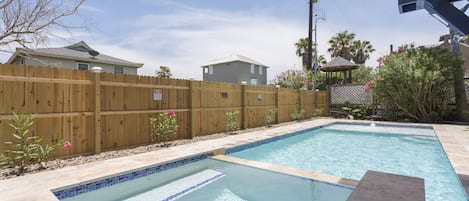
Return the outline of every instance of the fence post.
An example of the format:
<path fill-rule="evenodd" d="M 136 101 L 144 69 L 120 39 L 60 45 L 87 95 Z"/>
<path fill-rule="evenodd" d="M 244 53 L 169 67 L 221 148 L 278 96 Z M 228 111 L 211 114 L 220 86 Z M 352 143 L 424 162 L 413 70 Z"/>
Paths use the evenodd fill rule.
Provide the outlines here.
<path fill-rule="evenodd" d="M 275 89 L 275 106 L 277 110 L 276 117 L 276 122 L 277 124 L 280 123 L 279 114 L 280 109 L 279 106 L 280 108 L 279 99 L 279 90 L 280 86 L 278 84 Z"/>
<path fill-rule="evenodd" d="M 241 87 L 241 99 L 242 97 L 241 104 L 241 108 L 242 106 L 241 113 L 241 127 L 242 129 L 246 129 L 247 127 L 247 99 L 246 84 L 242 84 Z"/>
<path fill-rule="evenodd" d="M 302 108 L 302 92 L 299 88 L 297 92 L 298 92 L 298 113 Z"/>
<path fill-rule="evenodd" d="M 189 86 L 189 105 L 190 103 L 189 107 L 190 131 L 190 133 L 191 139 L 195 137 L 195 128 L 194 123 L 195 125 L 194 119 L 195 121 L 194 114 L 194 82 L 196 81 L 189 81 L 190 85 Z"/>
<path fill-rule="evenodd" d="M 100 126 L 101 120 L 100 112 L 101 108 L 100 87 L 100 74 L 103 68 L 99 67 L 94 67 L 91 69 L 93 73 L 94 71 L 95 81 L 95 87 L 94 92 L 95 90 L 95 99 L 94 97 L 95 107 L 94 115 L 95 123 L 95 138 L 94 143 L 95 141 L 95 146 L 94 153 L 97 154 L 101 153 L 101 124 Z"/>

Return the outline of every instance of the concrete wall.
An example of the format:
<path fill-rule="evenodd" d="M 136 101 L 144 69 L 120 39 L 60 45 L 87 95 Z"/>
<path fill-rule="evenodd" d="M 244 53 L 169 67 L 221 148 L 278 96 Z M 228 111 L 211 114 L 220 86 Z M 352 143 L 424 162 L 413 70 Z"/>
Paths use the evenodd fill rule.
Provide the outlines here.
<path fill-rule="evenodd" d="M 227 82 L 232 83 L 240 83 L 245 80 L 250 86 L 251 79 L 257 79 L 257 85 L 267 85 L 267 67 L 255 65 L 254 69 L 254 73 L 251 73 L 251 64 L 238 61 L 227 63 L 213 65 L 213 74 L 205 73 L 204 69 L 209 67 L 202 67 L 203 79 L 205 81 Z M 259 74 L 259 68 L 263 69 L 262 70 L 262 75 Z"/>
<path fill-rule="evenodd" d="M 103 68 L 103 72 L 109 72 L 113 73 L 114 71 L 114 65 L 96 62 L 84 62 L 77 60 L 62 59 L 45 57 L 39 56 L 35 56 L 35 58 L 31 58 L 15 57 L 17 58 L 11 62 L 14 64 L 20 64 L 38 66 L 48 66 L 65 68 L 72 69 L 77 69 L 77 63 L 88 63 L 89 65 L 89 69 L 90 69 L 95 66 L 98 66 Z M 123 66 L 121 67 L 124 67 L 124 73 L 127 74 L 137 74 L 137 68 L 133 67 Z M 21 59 L 24 59 L 24 63 L 21 63 Z"/>

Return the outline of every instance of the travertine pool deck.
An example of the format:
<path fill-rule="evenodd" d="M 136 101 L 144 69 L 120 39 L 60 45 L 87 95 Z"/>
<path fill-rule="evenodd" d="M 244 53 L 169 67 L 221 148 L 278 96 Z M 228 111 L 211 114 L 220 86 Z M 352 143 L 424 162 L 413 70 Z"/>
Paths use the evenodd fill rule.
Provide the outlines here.
<path fill-rule="evenodd" d="M 313 120 L 280 127 L 275 127 L 265 130 L 230 136 L 223 138 L 202 141 L 168 148 L 136 155 L 117 158 L 49 171 L 24 176 L 0 181 L 0 200 L 25 200 L 29 201 L 58 200 L 50 190 L 53 189 L 88 182 L 88 181 L 110 176 L 157 164 L 162 163 L 213 151 L 225 148 L 233 147 L 247 143 L 261 140 L 301 130 L 330 123 L 344 121 L 333 119 L 316 119 Z M 466 131 L 466 126 L 442 125 L 433 125 L 434 128 L 453 166 L 460 178 L 467 192 L 469 192 L 469 131 Z M 219 156 L 218 159 L 235 161 L 241 163 L 252 166 L 257 166 L 294 175 L 306 177 L 333 183 L 352 186 L 356 185 L 357 181 L 347 179 L 333 176 L 319 174 L 305 171 L 265 164 L 230 157 Z"/>

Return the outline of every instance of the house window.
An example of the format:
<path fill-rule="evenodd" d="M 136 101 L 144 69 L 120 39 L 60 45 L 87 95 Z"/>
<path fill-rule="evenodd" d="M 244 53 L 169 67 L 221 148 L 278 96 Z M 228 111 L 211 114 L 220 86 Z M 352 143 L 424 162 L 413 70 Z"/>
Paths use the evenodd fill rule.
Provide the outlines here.
<path fill-rule="evenodd" d="M 204 67 L 203 70 L 204 70 L 204 74 L 208 74 L 208 67 Z"/>
<path fill-rule="evenodd" d="M 257 85 L 258 79 L 252 78 L 250 81 L 250 85 Z"/>
<path fill-rule="evenodd" d="M 21 64 L 25 64 L 25 59 L 23 58 L 21 58 L 18 63 Z"/>
<path fill-rule="evenodd" d="M 251 74 L 254 74 L 255 72 L 255 65 L 253 64 L 251 64 L 250 71 Z"/>
<path fill-rule="evenodd" d="M 259 75 L 262 75 L 263 73 L 263 67 L 261 66 L 259 66 Z"/>
<path fill-rule="evenodd" d="M 119 74 L 123 74 L 124 72 L 124 67 L 119 66 L 115 66 L 114 69 L 114 73 Z"/>
<path fill-rule="evenodd" d="M 89 70 L 89 64 L 87 63 L 77 63 L 77 69 L 80 70 Z"/>
<path fill-rule="evenodd" d="M 208 68 L 209 70 L 209 74 L 212 75 L 214 74 L 213 67 L 214 66 L 210 66 Z"/>

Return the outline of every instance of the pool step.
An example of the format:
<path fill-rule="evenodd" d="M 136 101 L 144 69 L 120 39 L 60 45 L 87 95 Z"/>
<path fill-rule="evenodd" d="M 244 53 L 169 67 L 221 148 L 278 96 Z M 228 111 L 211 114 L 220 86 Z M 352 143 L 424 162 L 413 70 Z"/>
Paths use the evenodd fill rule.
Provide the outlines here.
<path fill-rule="evenodd" d="M 129 198 L 125 201 L 131 201 L 154 200 L 174 200 L 183 196 L 202 187 L 223 177 L 226 174 L 211 169 L 207 169 L 202 171 L 183 178 L 179 179 L 167 184 Z"/>

